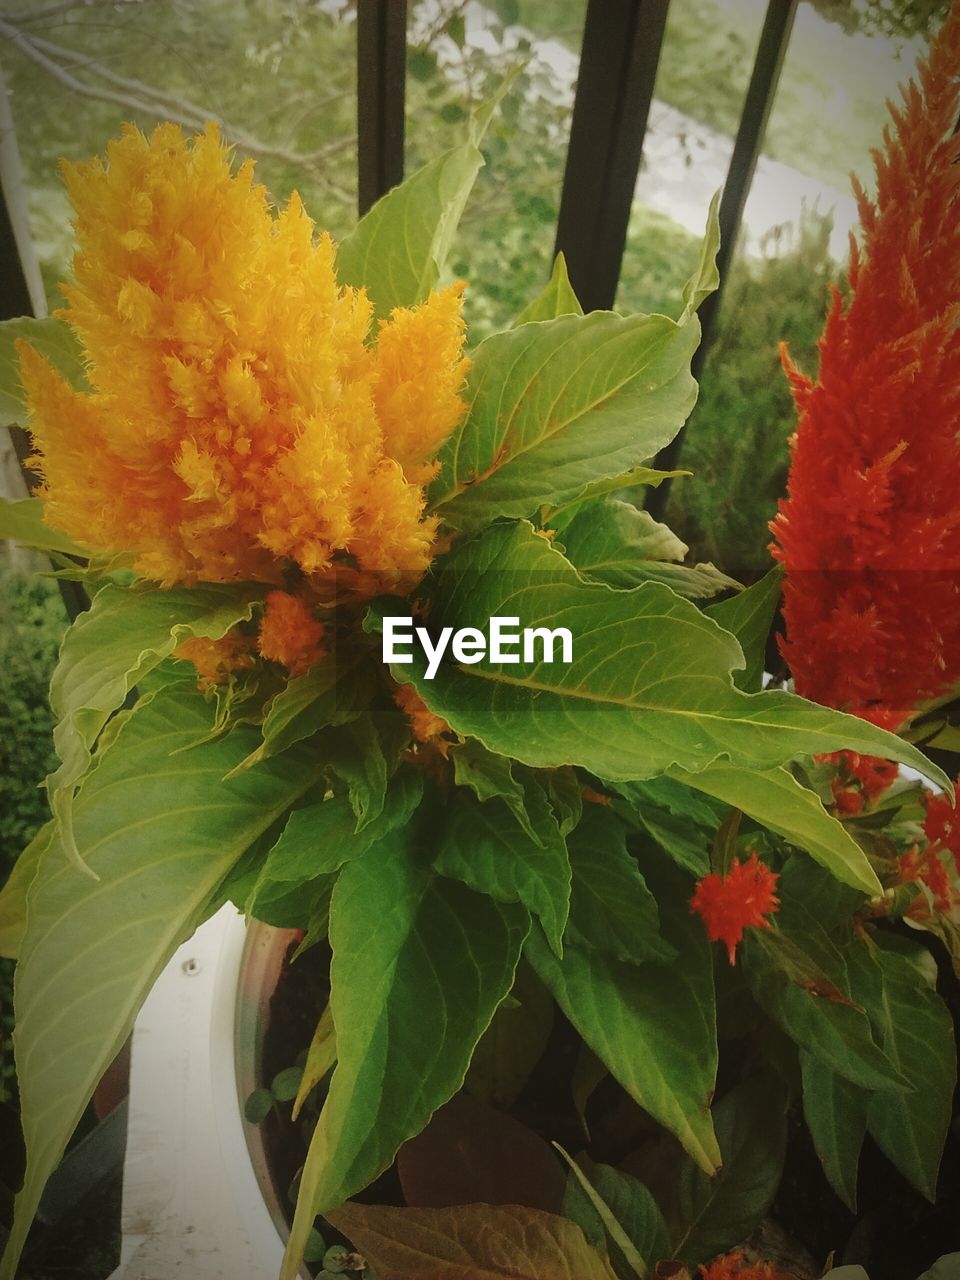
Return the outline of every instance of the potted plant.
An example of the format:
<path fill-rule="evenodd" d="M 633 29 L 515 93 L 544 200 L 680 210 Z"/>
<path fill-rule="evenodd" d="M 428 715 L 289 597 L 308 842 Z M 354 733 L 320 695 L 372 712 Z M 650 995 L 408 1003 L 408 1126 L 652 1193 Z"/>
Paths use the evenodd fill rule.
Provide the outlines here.
<path fill-rule="evenodd" d="M 24 419 L 33 434 L 40 497 L 5 505 L 2 532 L 51 552 L 93 597 L 67 635 L 51 689 L 60 767 L 47 781 L 52 818 L 25 851 L 0 898 L 0 943 L 18 957 L 15 1030 L 28 1164 L 0 1274 L 10 1280 L 45 1181 L 142 1000 L 173 951 L 209 914 L 231 899 L 257 920 L 298 929 L 291 975 L 317 964 L 328 994 L 301 1060 L 294 1103 L 313 1120 L 299 1170 L 283 1280 L 296 1275 L 313 1233 L 331 1223 L 354 1247 L 321 1254 L 326 1271 L 377 1268 L 381 1277 L 484 1274 L 595 1277 L 692 1274 L 714 1280 L 810 1268 L 809 1255 L 759 1262 L 728 1250 L 746 1240 L 774 1202 L 800 1111 L 825 1175 L 840 1201 L 855 1204 L 858 1157 L 867 1134 L 919 1194 L 933 1199 L 956 1078 L 951 1011 L 938 990 L 930 937 L 955 949 L 959 821 L 948 776 L 933 756 L 954 743 L 941 709 L 959 679 L 955 441 L 958 297 L 957 141 L 959 14 L 956 9 L 909 88 L 878 159 L 878 198 L 862 196 L 863 246 L 854 252 L 849 301 L 838 295 L 815 384 L 792 371 L 801 417 L 789 494 L 773 530 L 785 571 L 785 644 L 797 689 L 762 684 L 783 569 L 742 588 L 712 565 L 685 565 L 683 544 L 636 503 L 665 478 L 650 462 L 681 427 L 697 395 L 688 367 L 698 341 L 697 307 L 716 285 L 714 211 L 680 316 L 582 314 L 559 259 L 545 292 L 466 357 L 461 285 L 437 286 L 480 156 L 485 110 L 465 140 L 383 198 L 339 246 L 319 235 L 296 197 L 276 212 L 247 164 L 235 167 L 213 128 L 195 139 L 163 125 L 149 139 L 130 127 L 99 161 L 63 168 L 76 213 L 75 279 L 60 319 L 5 325 L 4 342 L 16 341 Z"/>

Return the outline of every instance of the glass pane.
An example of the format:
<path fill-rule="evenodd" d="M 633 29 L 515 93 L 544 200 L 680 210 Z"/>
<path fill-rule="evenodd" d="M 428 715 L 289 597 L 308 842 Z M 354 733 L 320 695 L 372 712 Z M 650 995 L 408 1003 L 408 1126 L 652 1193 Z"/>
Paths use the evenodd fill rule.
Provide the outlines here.
<path fill-rule="evenodd" d="M 237 143 L 237 154 L 255 156 L 258 176 L 278 202 L 298 188 L 312 217 L 337 236 L 349 229 L 356 211 L 356 65 L 354 16 L 348 4 L 305 5 L 298 0 L 153 0 L 149 3 L 38 5 L 33 17 L 28 5 L 16 18 L 17 38 L 0 46 L 28 190 L 32 226 L 50 303 L 57 306 L 56 282 L 67 274 L 72 242 L 67 199 L 56 170 L 59 156 L 81 161 L 99 153 L 128 119 L 146 130 L 169 118 L 193 132 L 211 118 L 221 120 L 225 137 Z"/>
<path fill-rule="evenodd" d="M 465 307 L 473 340 L 508 323 L 542 287 L 550 270 L 587 0 L 501 0 L 488 6 L 445 0 L 417 0 L 411 7 L 408 56 L 406 171 L 410 172 L 463 138 L 467 112 L 494 94 L 505 77 L 525 63 L 483 141 L 486 159 L 465 212 L 450 265 L 452 275 L 470 281 Z"/>

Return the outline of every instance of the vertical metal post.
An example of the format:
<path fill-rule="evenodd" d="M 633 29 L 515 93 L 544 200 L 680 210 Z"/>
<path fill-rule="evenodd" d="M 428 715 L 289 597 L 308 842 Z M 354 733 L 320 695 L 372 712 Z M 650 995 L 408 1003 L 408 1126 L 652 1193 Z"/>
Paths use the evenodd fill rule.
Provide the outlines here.
<path fill-rule="evenodd" d="M 383 195 L 402 180 L 404 169 L 404 125 L 407 0 L 357 0 L 357 45 L 358 203 L 361 216 Z"/>
<path fill-rule="evenodd" d="M 769 0 L 752 73 L 719 207 L 720 247 L 717 257 L 720 280 L 720 288 L 704 301 L 699 312 L 702 330 L 701 343 L 692 361 L 693 376 L 700 380 L 714 335 L 720 305 L 732 262 L 747 200 L 781 73 L 799 0 Z M 657 456 L 656 465 L 664 469 L 674 469 L 680 456 L 684 429 Z M 670 482 L 666 481 L 657 489 L 649 491 L 645 507 L 658 519 L 665 508 Z"/>
<path fill-rule="evenodd" d="M 571 282 L 584 310 L 609 309 L 614 302 L 661 47 L 669 0 L 589 0 L 558 222 L 556 250 L 564 253 Z"/>

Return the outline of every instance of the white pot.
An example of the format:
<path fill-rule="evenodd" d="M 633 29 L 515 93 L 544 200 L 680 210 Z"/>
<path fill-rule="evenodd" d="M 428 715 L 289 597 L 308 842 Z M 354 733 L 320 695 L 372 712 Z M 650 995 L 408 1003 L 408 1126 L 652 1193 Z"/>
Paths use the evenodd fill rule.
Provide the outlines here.
<path fill-rule="evenodd" d="M 133 1036 L 128 1130 L 123 1182 L 121 1263 L 110 1280 L 277 1280 L 286 1232 L 283 1213 L 269 1174 L 259 1129 L 244 1122 L 242 1103 L 256 1085 L 255 1073 L 272 993 L 292 934 L 256 924 L 247 929 L 241 916 L 228 904 L 180 948 L 161 975 L 136 1021 Z"/>

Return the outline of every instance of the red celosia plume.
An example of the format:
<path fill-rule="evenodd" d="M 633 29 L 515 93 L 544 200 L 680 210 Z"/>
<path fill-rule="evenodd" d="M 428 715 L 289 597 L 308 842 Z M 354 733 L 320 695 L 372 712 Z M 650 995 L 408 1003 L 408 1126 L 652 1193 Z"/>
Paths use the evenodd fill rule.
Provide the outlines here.
<path fill-rule="evenodd" d="M 960 681 L 960 137 L 955 132 L 960 105 L 960 3 L 956 5 L 896 107 L 875 159 L 877 190 L 873 200 L 855 182 L 863 241 L 852 245 L 848 302 L 837 289 L 820 345 L 820 375 L 815 382 L 798 371 L 783 352 L 799 415 L 786 497 L 773 524 L 775 555 L 785 563 L 784 611 L 788 636 L 782 647 L 800 693 L 824 704 L 856 712 L 887 727 L 899 727 L 920 704 Z"/>
<path fill-rule="evenodd" d="M 761 862 L 754 851 L 746 862 L 742 863 L 735 857 L 727 875 L 710 874 L 698 881 L 691 903 L 691 911 L 700 914 L 711 941 L 721 941 L 726 945 L 730 964 L 735 964 L 736 946 L 742 941 L 745 927 L 769 927 L 768 915 L 778 910 L 779 902 L 775 892 L 778 875 Z"/>

